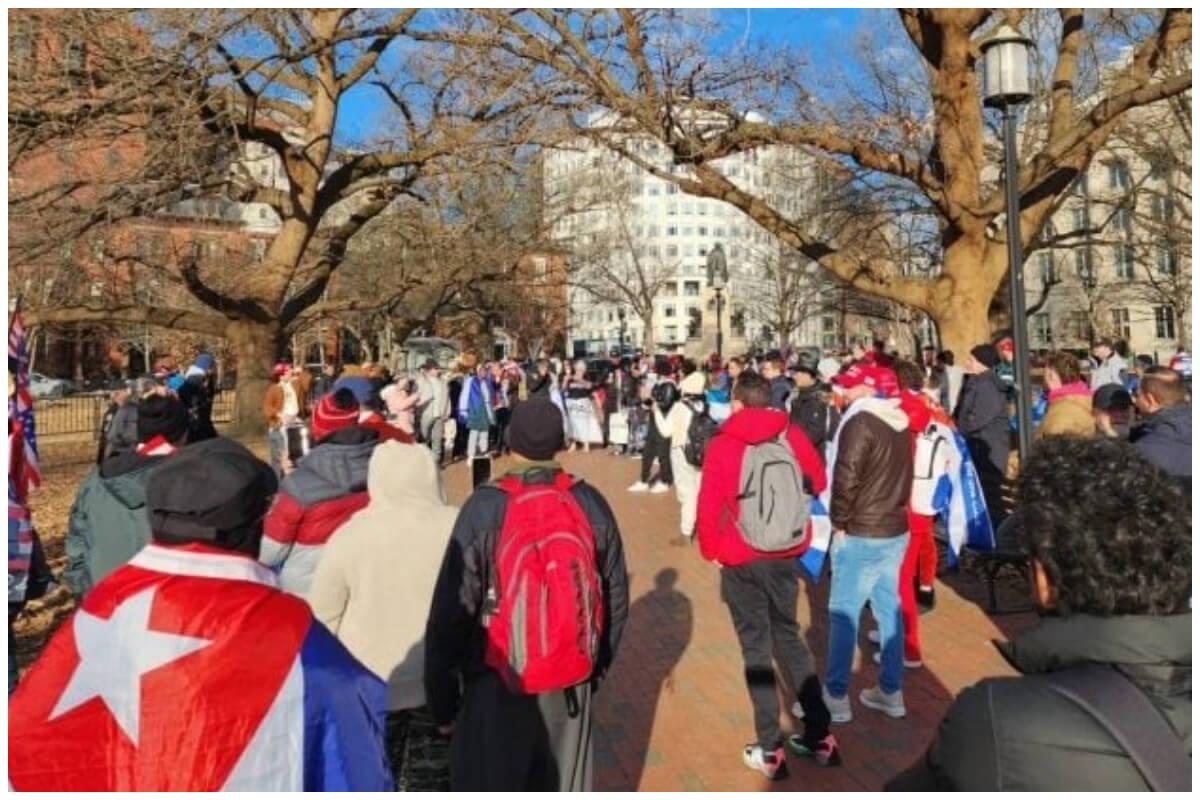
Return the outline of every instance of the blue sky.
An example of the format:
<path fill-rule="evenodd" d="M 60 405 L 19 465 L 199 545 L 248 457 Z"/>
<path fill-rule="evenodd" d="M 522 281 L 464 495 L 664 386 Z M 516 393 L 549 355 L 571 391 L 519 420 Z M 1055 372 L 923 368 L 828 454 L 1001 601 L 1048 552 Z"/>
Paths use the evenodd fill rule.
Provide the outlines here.
<path fill-rule="evenodd" d="M 712 12 L 724 31 L 717 40 L 723 47 L 736 47 L 745 39 L 752 43 L 763 42 L 811 52 L 815 64 L 845 54 L 853 34 L 863 20 L 862 9 L 717 9 Z M 359 85 L 350 90 L 342 101 L 335 136 L 339 143 L 350 144 L 370 138 L 380 118 L 376 110 L 385 99 L 377 88 Z"/>

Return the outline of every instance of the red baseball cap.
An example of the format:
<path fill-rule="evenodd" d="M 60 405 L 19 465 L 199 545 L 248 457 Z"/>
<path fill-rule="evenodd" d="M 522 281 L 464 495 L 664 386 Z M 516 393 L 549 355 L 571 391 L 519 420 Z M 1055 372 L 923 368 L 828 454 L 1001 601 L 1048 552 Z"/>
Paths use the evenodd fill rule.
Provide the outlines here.
<path fill-rule="evenodd" d="M 997 350 L 1006 351 L 1010 353 L 1014 352 L 1014 343 L 1012 337 L 1004 337 L 997 342 L 996 345 Z"/>
<path fill-rule="evenodd" d="M 895 397 L 899 395 L 899 383 L 893 370 L 873 365 L 860 363 L 853 365 L 848 369 L 833 378 L 833 384 L 848 389 L 864 385 L 887 397 Z"/>
<path fill-rule="evenodd" d="M 274 377 L 279 377 L 286 373 L 292 366 L 287 362 L 279 362 L 274 365 L 272 373 Z"/>

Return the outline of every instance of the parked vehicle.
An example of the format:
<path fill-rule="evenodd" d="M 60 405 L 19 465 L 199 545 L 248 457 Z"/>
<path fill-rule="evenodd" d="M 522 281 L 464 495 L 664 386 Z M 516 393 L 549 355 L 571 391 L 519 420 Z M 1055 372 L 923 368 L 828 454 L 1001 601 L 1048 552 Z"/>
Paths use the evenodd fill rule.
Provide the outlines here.
<path fill-rule="evenodd" d="M 30 393 L 35 398 L 51 398 L 62 397 L 72 392 L 74 388 L 72 383 L 68 380 L 49 377 L 37 372 L 30 372 Z"/>

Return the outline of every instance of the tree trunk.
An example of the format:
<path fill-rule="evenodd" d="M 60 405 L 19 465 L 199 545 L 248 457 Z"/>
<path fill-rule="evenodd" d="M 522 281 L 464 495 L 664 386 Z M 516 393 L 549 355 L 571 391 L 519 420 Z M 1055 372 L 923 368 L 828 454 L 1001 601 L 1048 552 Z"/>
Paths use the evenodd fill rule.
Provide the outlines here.
<path fill-rule="evenodd" d="M 653 320 L 653 313 L 652 312 L 642 318 L 643 326 L 643 351 L 647 354 L 653 354 L 655 350 L 655 346 Z"/>
<path fill-rule="evenodd" d="M 955 365 L 962 366 L 972 348 L 980 344 L 989 342 L 991 333 L 987 312 L 987 296 L 972 298 L 964 295 L 954 304 L 945 305 L 936 313 L 931 314 L 938 329 L 942 349 L 954 352 Z"/>
<path fill-rule="evenodd" d="M 235 353 L 237 364 L 237 377 L 235 401 L 235 417 L 232 433 L 237 436 L 265 436 L 266 422 L 262 412 L 262 403 L 269 385 L 272 366 L 282 340 L 282 329 L 275 323 L 259 323 L 243 320 L 229 323 L 226 336 Z"/>

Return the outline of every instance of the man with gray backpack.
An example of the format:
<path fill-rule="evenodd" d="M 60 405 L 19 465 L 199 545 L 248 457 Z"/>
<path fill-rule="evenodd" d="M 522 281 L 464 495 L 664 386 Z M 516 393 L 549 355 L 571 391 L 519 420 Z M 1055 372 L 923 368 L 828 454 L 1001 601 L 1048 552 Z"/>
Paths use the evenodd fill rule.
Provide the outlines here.
<path fill-rule="evenodd" d="M 789 737 L 786 744 L 794 753 L 811 757 L 823 766 L 840 764 L 836 740 L 829 732 L 830 714 L 825 705 L 813 655 L 800 633 L 796 615 L 798 587 L 795 559 L 811 542 L 810 503 L 825 488 L 826 478 L 822 460 L 800 428 L 789 422 L 787 413 L 772 406 L 770 382 L 749 370 L 740 375 L 733 390 L 732 413 L 708 443 L 702 468 L 697 519 L 699 545 L 703 557 L 721 565 L 721 598 L 728 605 L 745 664 L 745 677 L 752 702 L 757 740 L 743 750 L 743 763 L 773 780 L 787 776 L 783 737 L 778 722 L 779 708 L 771 646 L 796 691 L 805 733 Z"/>

